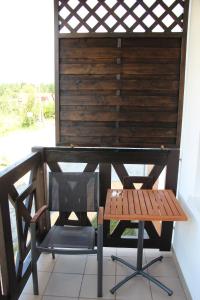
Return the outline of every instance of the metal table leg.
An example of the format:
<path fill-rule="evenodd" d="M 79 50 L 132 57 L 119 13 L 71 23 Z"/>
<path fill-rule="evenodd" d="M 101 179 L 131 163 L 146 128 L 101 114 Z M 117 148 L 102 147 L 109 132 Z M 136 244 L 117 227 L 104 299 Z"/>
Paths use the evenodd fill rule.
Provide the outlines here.
<path fill-rule="evenodd" d="M 144 230 L 144 221 L 139 221 L 138 236 L 137 258 L 137 265 L 136 267 L 127 262 L 120 258 L 115 256 L 111 256 L 112 260 L 116 260 L 125 265 L 136 272 L 126 277 L 111 289 L 110 291 L 112 294 L 124 284 L 132 278 L 138 275 L 140 275 L 146 278 L 158 286 L 166 292 L 167 292 L 170 297 L 173 293 L 173 291 L 167 287 L 155 278 L 144 271 L 145 269 L 153 264 L 158 261 L 160 261 L 164 258 L 161 256 L 157 257 L 159 258 L 154 259 L 150 262 L 144 266 L 142 266 L 143 256 L 143 250 Z"/>

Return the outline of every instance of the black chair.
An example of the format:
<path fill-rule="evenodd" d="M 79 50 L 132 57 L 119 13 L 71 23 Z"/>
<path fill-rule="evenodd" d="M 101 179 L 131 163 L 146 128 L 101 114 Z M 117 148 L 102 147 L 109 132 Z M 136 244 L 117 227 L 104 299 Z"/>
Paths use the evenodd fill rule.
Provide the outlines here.
<path fill-rule="evenodd" d="M 99 178 L 98 173 L 63 173 L 51 172 L 49 175 L 49 204 L 40 208 L 31 221 L 31 244 L 32 266 L 33 288 L 35 296 L 38 294 L 37 260 L 39 253 L 44 252 L 52 253 L 53 259 L 56 254 L 97 254 L 98 273 L 97 276 L 97 296 L 102 298 L 102 273 L 103 269 L 102 265 L 103 247 L 103 207 L 99 207 Z M 56 225 L 52 227 L 44 238 L 42 242 L 37 243 L 36 238 L 36 226 L 40 217 L 47 209 L 50 211 L 57 211 L 62 214 L 74 212 L 78 215 L 88 212 L 97 212 L 98 216 L 97 237 L 97 248 L 95 248 L 95 229 L 91 226 L 76 226 L 66 225 L 62 226 Z"/>

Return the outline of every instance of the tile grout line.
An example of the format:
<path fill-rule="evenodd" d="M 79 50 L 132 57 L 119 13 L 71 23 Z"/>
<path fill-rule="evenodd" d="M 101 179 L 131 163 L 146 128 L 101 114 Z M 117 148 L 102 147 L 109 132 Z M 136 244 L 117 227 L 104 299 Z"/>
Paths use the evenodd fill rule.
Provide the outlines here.
<path fill-rule="evenodd" d="M 81 291 L 84 277 L 86 268 L 86 266 L 88 259 L 88 254 L 85 261 L 84 271 L 83 269 L 83 271 L 81 283 L 78 296 L 78 300 L 80 297 Z"/>
<path fill-rule="evenodd" d="M 48 285 L 53 272 L 56 264 L 56 261 L 54 263 L 54 265 L 51 272 L 50 271 L 50 275 L 45 288 L 42 295 L 42 300 L 44 295 L 45 297 L 45 293 Z M 54 260 L 57 260 L 58 260 L 56 257 L 56 255 Z M 53 261 L 53 258 L 52 259 Z"/>
<path fill-rule="evenodd" d="M 115 262 L 114 261 L 115 265 L 115 284 L 116 286 L 117 276 L 117 263 Z M 115 292 L 114 299 L 116 300 L 117 298 L 117 296 Z M 116 250 L 116 256 L 117 254 L 117 248 Z"/>

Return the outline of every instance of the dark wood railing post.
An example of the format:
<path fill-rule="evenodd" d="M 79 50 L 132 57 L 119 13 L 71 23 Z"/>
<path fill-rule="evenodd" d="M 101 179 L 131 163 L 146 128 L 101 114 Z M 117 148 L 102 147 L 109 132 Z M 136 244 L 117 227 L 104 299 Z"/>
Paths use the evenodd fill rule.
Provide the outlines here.
<path fill-rule="evenodd" d="M 48 204 L 47 203 L 47 188 L 46 190 L 47 182 L 47 171 L 46 164 L 42 163 L 43 164 L 38 167 L 36 180 L 37 184 L 36 193 L 36 208 L 38 209 L 44 205 Z M 50 216 L 48 212 L 47 213 L 43 215 L 43 216 L 40 220 L 39 225 L 40 235 L 41 237 L 49 230 L 50 226 Z"/>
<path fill-rule="evenodd" d="M 11 299 L 13 299 L 17 289 L 16 274 L 14 258 L 13 244 L 12 237 L 11 225 L 9 209 L 8 192 L 6 186 L 3 187 L 5 188 L 0 190 L 0 261 L 2 281 L 2 291 L 4 296 L 8 298 L 12 296 L 13 298 Z"/>
<path fill-rule="evenodd" d="M 179 155 L 180 151 L 177 149 L 175 149 L 170 151 L 167 164 L 166 179 L 165 188 L 168 189 L 172 189 L 175 194 L 176 194 L 177 186 L 178 175 L 179 159 Z M 171 247 L 171 243 L 173 230 L 173 222 L 162 222 L 161 236 L 160 245 L 160 250 L 163 251 L 170 251 Z"/>
<path fill-rule="evenodd" d="M 47 166 L 44 160 L 44 148 L 42 147 L 36 147 L 31 149 L 34 152 L 40 152 L 41 156 L 41 164 L 38 166 L 36 174 L 36 187 L 35 200 L 36 210 L 38 210 L 42 206 L 47 204 Z M 50 228 L 50 216 L 48 212 L 47 213 L 43 215 L 39 222 L 39 231 L 41 238 Z"/>

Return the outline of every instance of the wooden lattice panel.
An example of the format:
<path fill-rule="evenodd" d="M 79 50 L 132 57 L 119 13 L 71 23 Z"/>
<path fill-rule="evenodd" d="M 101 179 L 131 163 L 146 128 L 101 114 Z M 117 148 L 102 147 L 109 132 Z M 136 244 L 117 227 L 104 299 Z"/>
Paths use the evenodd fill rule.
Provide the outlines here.
<path fill-rule="evenodd" d="M 79 0 L 62 0 L 58 2 L 58 31 L 61 33 L 120 33 L 127 32 L 125 33 L 142 32 L 182 32 L 183 28 L 184 0 L 123 0 L 119 1 L 115 0 L 89 0 L 85 1 Z"/>

